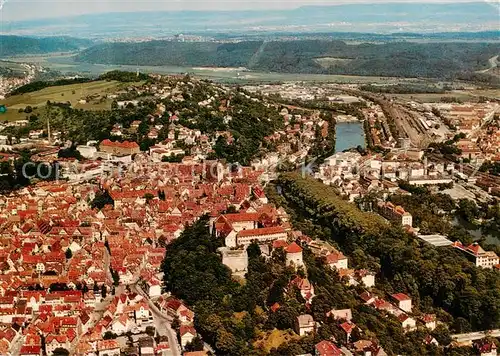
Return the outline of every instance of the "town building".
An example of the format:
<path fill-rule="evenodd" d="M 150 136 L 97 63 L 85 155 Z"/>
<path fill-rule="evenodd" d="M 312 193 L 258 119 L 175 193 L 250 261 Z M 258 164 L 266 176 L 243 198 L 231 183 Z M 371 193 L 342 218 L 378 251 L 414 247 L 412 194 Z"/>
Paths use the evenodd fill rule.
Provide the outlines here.
<path fill-rule="evenodd" d="M 304 336 L 311 333 L 315 331 L 316 327 L 316 324 L 312 316 L 308 314 L 304 314 L 299 316 L 296 318 L 296 331 L 300 336 Z"/>
<path fill-rule="evenodd" d="M 139 153 L 140 151 L 139 145 L 135 142 L 123 141 L 125 142 L 113 141 L 106 139 L 101 142 L 99 146 L 100 151 L 106 153 L 113 155 L 120 156 L 130 155 Z"/>
<path fill-rule="evenodd" d="M 332 317 L 336 320 L 344 320 L 348 322 L 352 321 L 352 313 L 351 309 L 341 309 L 335 310 L 337 309 L 333 309 L 325 314 L 328 317 Z"/>
<path fill-rule="evenodd" d="M 286 240 L 288 235 L 285 229 L 281 226 L 272 226 L 274 227 L 269 227 L 246 230 L 239 231 L 234 238 L 232 237 L 226 237 L 226 246 L 231 247 L 242 246 L 246 246 L 250 245 L 254 241 L 261 244 L 274 241 L 279 239 Z"/>
<path fill-rule="evenodd" d="M 460 241 L 456 241 L 451 245 L 455 248 L 465 252 L 472 258 L 474 262 L 477 267 L 489 268 L 493 268 L 494 266 L 498 265 L 500 260 L 498 256 L 495 252 L 491 251 L 484 251 L 478 243 L 474 243 L 468 246 L 464 246 Z"/>
<path fill-rule="evenodd" d="M 392 299 L 396 302 L 397 306 L 402 310 L 406 312 L 411 313 L 412 309 L 412 300 L 410 297 L 403 293 L 398 293 L 391 295 Z"/>
<path fill-rule="evenodd" d="M 474 343 L 474 348 L 478 353 L 478 355 L 483 356 L 497 356 L 497 347 L 494 341 L 481 340 Z"/>
<path fill-rule="evenodd" d="M 285 248 L 286 256 L 286 262 L 287 266 L 292 266 L 296 268 L 304 266 L 302 252 L 303 250 L 297 243 L 293 242 Z"/>
<path fill-rule="evenodd" d="M 183 348 L 194 339 L 197 334 L 196 331 L 193 326 L 185 325 L 181 325 L 179 331 L 180 338 L 181 340 L 181 344 Z"/>
<path fill-rule="evenodd" d="M 344 354 L 340 348 L 339 348 L 333 343 L 330 341 L 324 340 L 315 345 L 315 356 L 343 356 Z"/>
<path fill-rule="evenodd" d="M 377 204 L 378 212 L 385 217 L 390 220 L 396 221 L 402 225 L 412 227 L 413 220 L 412 219 L 412 215 L 408 212 L 401 206 L 396 206 L 390 202 L 379 201 Z"/>

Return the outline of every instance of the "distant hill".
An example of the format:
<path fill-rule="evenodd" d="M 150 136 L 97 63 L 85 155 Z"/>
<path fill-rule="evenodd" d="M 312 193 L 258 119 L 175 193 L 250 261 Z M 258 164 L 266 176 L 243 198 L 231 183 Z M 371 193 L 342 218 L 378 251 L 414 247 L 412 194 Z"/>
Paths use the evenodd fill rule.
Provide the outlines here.
<path fill-rule="evenodd" d="M 136 65 L 150 65 L 155 66 L 166 65 L 191 66 L 246 67 L 253 70 L 295 73 L 312 73 L 412 77 L 453 78 L 460 74 L 471 73 L 477 70 L 488 68 L 488 59 L 499 54 L 498 44 L 478 43 L 416 43 L 404 42 L 381 44 L 347 44 L 343 41 L 298 40 L 294 41 L 246 41 L 235 43 L 189 42 L 154 41 L 135 43 L 108 43 L 94 46 L 83 51 L 74 58 L 78 61 L 105 64 Z"/>
<path fill-rule="evenodd" d="M 32 20 L 13 22 L 6 21 L 9 17 L 5 13 L 1 29 L 10 33 L 18 31 L 39 35 L 58 35 L 63 34 L 76 37 L 105 38 L 134 37 L 139 38 L 191 33 L 211 36 L 220 33 L 239 33 L 237 34 L 284 32 L 357 32 L 384 33 L 407 32 L 429 33 L 442 32 L 498 30 L 498 5 L 482 1 L 466 3 L 461 2 L 451 3 L 381 3 L 347 4 L 327 6 L 308 6 L 294 9 L 245 11 L 169 11 L 172 7 L 170 2 L 154 2 L 154 6 L 144 5 L 145 12 L 136 12 L 93 14 L 55 19 Z M 9 9 L 14 12 L 16 6 L 22 11 L 22 2 L 11 1 Z"/>
<path fill-rule="evenodd" d="M 30 54 L 44 54 L 54 52 L 62 52 L 77 51 L 81 49 L 92 45 L 93 41 L 85 39 L 81 39 L 68 37 L 49 37 L 41 38 L 18 36 L 4 35 L 0 35 L 0 57 Z"/>

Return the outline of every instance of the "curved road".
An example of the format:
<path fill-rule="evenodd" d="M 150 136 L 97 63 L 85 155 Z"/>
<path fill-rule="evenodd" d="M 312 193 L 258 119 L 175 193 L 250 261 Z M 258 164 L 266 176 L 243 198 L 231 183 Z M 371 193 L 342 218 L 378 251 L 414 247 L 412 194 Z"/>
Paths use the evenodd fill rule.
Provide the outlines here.
<path fill-rule="evenodd" d="M 168 338 L 170 347 L 172 351 L 172 356 L 181 356 L 182 352 L 179 344 L 177 340 L 177 336 L 175 331 L 171 327 L 171 320 L 160 311 L 156 306 L 149 298 L 147 294 L 143 291 L 141 287 L 136 284 L 132 284 L 130 287 L 132 291 L 143 296 L 147 301 L 154 318 L 154 323 L 157 330 L 160 335 L 166 335 Z"/>
<path fill-rule="evenodd" d="M 490 67 L 490 68 L 483 70 L 478 71 L 478 73 L 486 73 L 491 70 L 498 67 L 499 65 L 499 60 L 498 62 L 499 56 L 499 55 L 493 57 L 488 60 Z"/>

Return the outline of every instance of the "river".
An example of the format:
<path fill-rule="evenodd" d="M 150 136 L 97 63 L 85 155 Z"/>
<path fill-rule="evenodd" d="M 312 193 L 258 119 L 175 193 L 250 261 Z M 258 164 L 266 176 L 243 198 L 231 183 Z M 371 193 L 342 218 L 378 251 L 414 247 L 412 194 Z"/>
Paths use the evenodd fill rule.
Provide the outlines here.
<path fill-rule="evenodd" d="M 487 231 L 483 230 L 472 224 L 457 218 L 455 218 L 451 221 L 452 225 L 462 227 L 466 229 L 469 234 L 473 237 L 475 241 L 482 239 L 484 237 L 486 243 L 496 245 L 500 245 L 500 235 L 498 231 Z"/>
<path fill-rule="evenodd" d="M 365 149 L 365 138 L 363 124 L 362 122 L 340 122 L 336 124 L 336 152 L 341 152 L 348 149 L 355 148 L 359 146 Z"/>

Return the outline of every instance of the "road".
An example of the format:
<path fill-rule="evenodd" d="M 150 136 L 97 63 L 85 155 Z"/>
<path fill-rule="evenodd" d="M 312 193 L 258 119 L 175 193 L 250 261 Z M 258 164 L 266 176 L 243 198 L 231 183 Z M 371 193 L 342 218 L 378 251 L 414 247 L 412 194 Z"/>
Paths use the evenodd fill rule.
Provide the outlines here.
<path fill-rule="evenodd" d="M 451 335 L 452 340 L 462 343 L 469 342 L 477 340 L 484 338 L 488 336 L 495 337 L 500 337 L 500 329 L 495 329 L 497 330 L 484 331 L 467 333 L 463 334 L 459 334 Z"/>
<path fill-rule="evenodd" d="M 10 352 L 6 355 L 9 356 L 15 356 L 20 355 L 20 352 L 25 340 L 25 336 L 20 333 L 15 340 L 15 341 L 11 346 L 9 350 Z M 38 315 L 36 315 L 32 320 L 31 322 L 33 325 L 38 318 Z"/>
<path fill-rule="evenodd" d="M 111 284 L 112 282 L 113 284 L 113 280 L 110 268 L 110 253 L 109 253 L 107 248 L 105 248 L 104 259 L 104 268 L 107 277 Z"/>
<path fill-rule="evenodd" d="M 491 70 L 498 67 L 499 63 L 499 57 L 498 55 L 493 57 L 488 60 L 490 67 L 490 68 L 483 70 L 478 71 L 478 73 L 486 73 Z"/>
<path fill-rule="evenodd" d="M 467 137 L 470 139 L 478 138 L 478 137 L 481 133 L 481 131 L 486 129 L 495 119 L 495 115 L 490 115 L 492 116 L 488 119 L 482 122 L 480 126 L 468 134 Z"/>
<path fill-rule="evenodd" d="M 6 355 L 9 356 L 15 356 L 20 355 L 21 348 L 25 340 L 25 338 L 22 334 L 21 336 L 18 336 L 16 340 L 11 346 L 9 351 L 11 351 Z"/>
<path fill-rule="evenodd" d="M 153 319 L 155 327 L 159 334 L 162 336 L 166 335 L 171 349 L 173 356 L 181 356 L 182 352 L 179 344 L 177 340 L 176 332 L 171 327 L 171 320 L 160 311 L 138 284 L 140 273 L 143 267 L 142 265 L 137 270 L 133 278 L 134 282 L 128 285 L 131 291 L 136 293 L 142 295 L 147 302 L 153 315 Z M 105 249 L 104 263 L 108 278 L 113 281 L 110 269 L 110 255 L 107 249 Z M 125 286 L 121 284 L 115 289 L 115 295 L 119 295 L 124 292 Z"/>
<path fill-rule="evenodd" d="M 141 287 L 136 284 L 130 285 L 132 291 L 139 294 L 143 296 L 148 303 L 151 311 L 153 315 L 154 322 L 156 329 L 160 335 L 167 335 L 173 356 L 181 356 L 181 349 L 179 344 L 177 338 L 175 331 L 171 327 L 171 322 L 170 318 L 163 314 L 149 298 L 147 294 L 143 291 Z"/>

